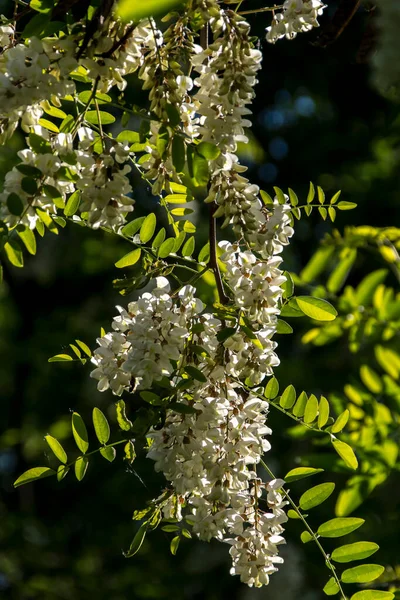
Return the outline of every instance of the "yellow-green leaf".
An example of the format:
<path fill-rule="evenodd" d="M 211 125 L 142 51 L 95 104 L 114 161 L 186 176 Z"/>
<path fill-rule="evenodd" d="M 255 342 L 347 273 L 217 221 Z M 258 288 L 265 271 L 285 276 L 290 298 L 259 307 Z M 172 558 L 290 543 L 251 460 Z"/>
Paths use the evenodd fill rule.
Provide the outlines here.
<path fill-rule="evenodd" d="M 140 229 L 140 239 L 142 243 L 146 243 L 152 238 L 155 231 L 156 223 L 156 217 L 154 213 L 149 213 L 151 214 L 147 215 Z"/>
<path fill-rule="evenodd" d="M 101 444 L 107 444 L 110 437 L 110 429 L 108 421 L 103 412 L 98 408 L 94 406 L 93 413 L 93 423 L 96 435 L 98 439 Z"/>
<path fill-rule="evenodd" d="M 70 355 L 64 354 L 58 354 L 48 359 L 48 362 L 64 362 L 73 361 L 73 359 Z"/>
<path fill-rule="evenodd" d="M 112 446 L 108 446 L 106 447 L 101 447 L 100 449 L 100 453 L 107 461 L 112 462 L 113 462 L 116 456 L 116 451 L 114 447 Z"/>
<path fill-rule="evenodd" d="M 331 577 L 323 589 L 324 593 L 329 596 L 332 595 L 336 595 L 340 590 L 340 589 L 334 577 Z"/>
<path fill-rule="evenodd" d="M 356 457 L 352 448 L 347 444 L 337 439 L 333 439 L 332 442 L 334 448 L 338 454 L 343 460 L 348 467 L 355 470 L 358 466 L 358 461 Z"/>
<path fill-rule="evenodd" d="M 289 471 L 284 477 L 284 480 L 288 483 L 302 479 L 313 475 L 321 472 L 325 469 L 320 468 L 304 467 L 299 467 Z"/>
<path fill-rule="evenodd" d="M 394 600 L 395 596 L 392 592 L 388 592 L 379 590 L 365 590 L 358 592 L 353 595 L 350 600 Z"/>
<path fill-rule="evenodd" d="M 371 542 L 367 542 L 361 541 L 336 548 L 332 553 L 331 558 L 336 562 L 345 563 L 357 560 L 362 560 L 370 556 L 380 549 L 379 548 L 378 544 Z"/>
<path fill-rule="evenodd" d="M 85 454 L 89 446 L 87 430 L 84 422 L 81 416 L 77 413 L 73 411 L 72 418 L 72 430 L 75 441 L 80 451 Z"/>
<path fill-rule="evenodd" d="M 291 407 L 295 404 L 296 398 L 296 391 L 293 385 L 289 385 L 284 391 L 281 396 L 280 400 L 280 404 L 282 408 L 288 409 L 293 408 Z"/>
<path fill-rule="evenodd" d="M 119 427 L 124 431 L 130 431 L 133 425 L 131 421 L 127 418 L 125 408 L 125 402 L 122 400 L 120 400 L 116 402 L 116 406 L 117 420 Z"/>
<path fill-rule="evenodd" d="M 315 395 L 313 393 L 308 400 L 305 408 L 304 415 L 303 419 L 305 423 L 309 424 L 313 422 L 316 418 L 318 413 L 318 401 Z"/>
<path fill-rule="evenodd" d="M 383 573 L 385 569 L 383 566 L 375 564 L 365 564 L 345 570 L 342 574 L 341 579 L 344 583 L 367 583 L 372 581 L 376 579 Z"/>
<path fill-rule="evenodd" d="M 267 399 L 275 399 L 279 392 L 279 385 L 278 380 L 274 377 L 272 377 L 269 381 L 265 389 L 264 394 Z"/>
<path fill-rule="evenodd" d="M 306 491 L 300 498 L 299 504 L 301 509 L 306 511 L 317 506 L 323 502 L 334 492 L 335 484 L 331 482 L 326 483 L 320 484 Z"/>
<path fill-rule="evenodd" d="M 304 414 L 306 406 L 308 399 L 307 393 L 303 391 L 299 396 L 297 399 L 296 403 L 293 408 L 292 413 L 297 417 L 302 417 Z"/>
<path fill-rule="evenodd" d="M 338 417 L 334 423 L 331 428 L 331 432 L 336 434 L 337 433 L 341 432 L 347 423 L 350 415 L 350 413 L 348 409 L 347 409 L 341 413 Z"/>
<path fill-rule="evenodd" d="M 78 481 L 81 481 L 84 477 L 86 473 L 88 465 L 88 458 L 85 456 L 81 456 L 76 460 L 75 465 L 75 474 Z"/>
<path fill-rule="evenodd" d="M 296 298 L 297 304 L 301 311 L 308 316 L 313 319 L 320 321 L 331 321 L 335 319 L 337 315 L 336 309 L 327 301 L 322 299 L 309 296 L 300 296 Z"/>
<path fill-rule="evenodd" d="M 21 230 L 17 229 L 17 231 L 18 235 L 23 242 L 26 248 L 30 254 L 35 255 L 36 253 L 36 240 L 35 236 L 33 232 L 30 228 L 26 227 L 23 227 L 25 228 Z"/>
<path fill-rule="evenodd" d="M 4 250 L 8 259 L 15 267 L 22 268 L 24 265 L 23 255 L 21 247 L 17 240 L 11 238 L 4 246 Z"/>
<path fill-rule="evenodd" d="M 350 533 L 357 529 L 365 522 L 364 519 L 353 517 L 347 518 L 335 518 L 328 521 L 324 523 L 319 527 L 317 532 L 321 537 L 330 538 L 334 538 L 341 537 Z"/>
<path fill-rule="evenodd" d="M 141 248 L 136 248 L 136 249 L 128 253 L 115 263 L 116 268 L 124 268 L 136 264 L 140 258 L 141 254 Z"/>
<path fill-rule="evenodd" d="M 62 463 L 67 463 L 67 455 L 64 449 L 60 443 L 57 439 L 50 435 L 46 435 L 45 438 L 46 441 L 53 453 L 56 457 Z"/>
<path fill-rule="evenodd" d="M 328 421 L 329 417 L 329 413 L 330 409 L 328 400 L 323 396 L 322 396 L 320 400 L 319 407 L 318 421 L 317 423 L 319 428 L 321 428 L 325 426 Z"/>
<path fill-rule="evenodd" d="M 18 487 L 27 483 L 50 476 L 56 474 L 56 471 L 47 467 L 36 467 L 31 469 L 30 469 L 23 473 L 14 483 L 14 487 Z"/>

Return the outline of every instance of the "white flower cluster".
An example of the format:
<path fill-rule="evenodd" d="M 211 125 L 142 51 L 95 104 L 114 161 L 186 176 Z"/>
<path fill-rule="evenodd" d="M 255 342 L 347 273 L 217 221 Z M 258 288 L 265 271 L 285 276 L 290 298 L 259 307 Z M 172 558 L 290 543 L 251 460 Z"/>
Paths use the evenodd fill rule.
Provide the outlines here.
<path fill-rule="evenodd" d="M 276 41 L 284 37 L 288 39 L 294 39 L 298 33 L 307 32 L 319 26 L 318 16 L 322 15 L 323 11 L 327 6 L 319 0 L 285 0 L 282 12 L 275 12 L 270 26 L 266 28 L 266 40 L 271 43 L 276 43 Z"/>
<path fill-rule="evenodd" d="M 111 21 L 108 27 L 104 26 L 95 39 L 95 44 L 90 47 L 86 55 L 80 60 L 80 64 L 87 69 L 87 76 L 94 80 L 98 78 L 98 90 L 106 93 L 111 87 L 115 86 L 122 91 L 126 88 L 127 83 L 125 77 L 135 72 L 143 65 L 146 53 L 155 51 L 156 43 L 149 20 L 145 18 L 134 29 L 130 24 L 126 25 L 118 21 Z"/>
<path fill-rule="evenodd" d="M 264 436 L 272 432 L 265 424 L 268 403 L 253 396 L 243 397 L 227 378 L 220 381 L 199 385 L 190 398 L 189 403 L 196 413 L 192 415 L 179 415 L 169 412 L 164 428 L 149 434 L 153 441 L 147 456 L 155 461 L 155 470 L 163 472 L 167 480 L 171 482 L 180 504 L 184 501 L 189 515 L 185 517 L 201 540 L 209 541 L 213 538 L 230 543 L 233 566 L 230 573 L 240 575 L 242 582 L 259 587 L 268 583 L 269 575 L 277 570 L 275 565 L 284 561 L 278 555 L 277 545 L 284 542 L 282 524 L 288 519 L 282 507 L 286 504 L 278 490 L 285 482 L 276 480 L 266 484 L 262 483 L 254 469 L 263 454 L 271 448 Z M 164 517 L 172 513 L 168 506 L 164 511 Z M 260 503 L 266 501 L 266 508 L 261 510 Z M 180 401 L 187 402 L 183 393 Z M 183 517 L 175 511 L 175 518 Z"/>
<path fill-rule="evenodd" d="M 78 63 L 74 57 L 75 45 L 73 38 L 67 37 L 59 39 L 40 40 L 33 36 L 24 44 L 6 45 L 0 55 L 0 141 L 3 142 L 11 136 L 17 126 L 20 118 L 23 129 L 28 132 L 31 125 L 36 125 L 43 112 L 40 106 L 40 101 L 63 97 L 74 92 L 75 88 L 74 82 L 68 79 L 70 72 L 74 70 Z M 3 42 L 10 36 L 10 26 L 1 26 L 0 35 Z"/>
<path fill-rule="evenodd" d="M 165 376 L 171 376 L 176 367 L 172 364 L 181 360 L 184 347 L 189 334 L 193 318 L 203 310 L 203 303 L 194 297 L 194 287 L 186 286 L 180 290 L 177 304 L 171 297 L 168 280 L 159 276 L 156 280 L 156 287 L 151 293 L 147 292 L 143 293 L 138 301 L 130 303 L 127 311 L 118 306 L 120 315 L 114 318 L 112 326 L 114 331 L 97 340 L 99 347 L 95 350 L 92 362 L 97 366 L 90 376 L 98 380 L 98 390 L 103 391 L 110 388 L 114 394 L 119 395 L 125 390 L 146 389 L 150 388 L 153 382 Z"/>
<path fill-rule="evenodd" d="M 114 227 L 122 225 L 125 221 L 125 214 L 133 209 L 134 200 L 126 195 L 132 191 L 127 177 L 130 167 L 124 163 L 129 157 L 127 150 L 115 141 L 109 151 L 98 155 L 93 153 L 94 136 L 93 131 L 85 127 L 79 128 L 77 132 L 79 141 L 77 150 L 73 150 L 73 135 L 68 133 L 51 134 L 40 126 L 33 126 L 32 131 L 36 140 L 41 139 L 41 147 L 35 151 L 31 146 L 17 153 L 22 163 L 6 174 L 3 190 L 0 194 L 0 218 L 11 228 L 20 223 L 34 230 L 40 217 L 37 208 L 51 215 L 55 215 L 58 208 L 62 208 L 72 193 L 80 191 L 80 212 L 85 214 L 89 226 L 96 228 L 101 226 Z M 16 211 L 10 203 L 10 196 L 19 198 L 20 209 Z M 28 146 L 32 144 L 32 138 L 27 137 Z"/>

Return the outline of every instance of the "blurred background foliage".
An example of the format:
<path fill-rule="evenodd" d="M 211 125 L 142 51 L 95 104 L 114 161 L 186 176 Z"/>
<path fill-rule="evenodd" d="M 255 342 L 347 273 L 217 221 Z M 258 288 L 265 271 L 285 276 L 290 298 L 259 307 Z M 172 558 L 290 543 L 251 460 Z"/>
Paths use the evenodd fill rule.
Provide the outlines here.
<path fill-rule="evenodd" d="M 336 514 L 362 516 L 367 524 L 344 543 L 366 538 L 382 546 L 376 561 L 388 567 L 377 588 L 400 587 L 400 549 L 398 448 L 399 442 L 400 385 L 398 233 L 396 229 L 400 191 L 399 108 L 378 95 L 370 84 L 370 66 L 360 59 L 360 47 L 370 15 L 363 5 L 340 37 L 325 49 L 312 44 L 319 32 L 271 46 L 263 42 L 264 62 L 253 110 L 253 130 L 250 143 L 241 148 L 241 158 L 249 167 L 249 178 L 272 194 L 272 186 L 291 187 L 305 201 L 310 179 L 330 196 L 341 188 L 343 200 L 358 203 L 357 210 L 339 213 L 333 225 L 315 214 L 296 223 L 296 235 L 284 254 L 285 268 L 294 274 L 297 292 L 324 296 L 339 309 L 338 323 L 314 326 L 306 319 L 290 319 L 295 334 L 278 338 L 281 366 L 275 371 L 282 388 L 292 382 L 298 390 L 328 396 L 337 414 L 349 407 L 350 419 L 345 437 L 355 448 L 361 464 L 355 476 L 322 444 L 287 422 L 287 418 L 271 409 L 272 449 L 267 458 L 270 468 L 280 476 L 299 464 L 324 467 L 337 485 L 336 494 L 309 518 L 314 526 Z M 58 484 L 52 478 L 13 490 L 12 483 L 23 470 L 45 462 L 45 433 L 53 434 L 69 448 L 71 409 L 78 410 L 88 423 L 93 406 L 98 406 L 115 422 L 112 394 L 99 394 L 86 366 L 46 362 L 50 356 L 66 350 L 77 337 L 93 348 L 101 326 L 108 327 L 117 305 L 127 303 L 111 286 L 118 274 L 113 264 L 130 248 L 102 231 L 93 232 L 70 224 L 56 236 L 49 233 L 40 241 L 37 256 L 27 258 L 24 270 L 7 266 L 0 294 L 0 597 L 13 599 L 106 600 L 186 598 L 195 600 L 246 599 L 319 600 L 328 575 L 316 548 L 299 540 L 301 529 L 295 520 L 287 525 L 288 544 L 282 552 L 286 562 L 267 588 L 252 591 L 229 575 L 229 556 L 225 545 L 185 540 L 175 557 L 169 553 L 169 536 L 159 530 L 148 536 L 139 554 L 127 561 L 120 551 L 128 547 L 137 526 L 131 519 L 133 510 L 142 508 L 147 498 L 159 495 L 164 482 L 141 455 L 128 471 L 120 455 L 112 465 L 100 458 L 92 461 L 85 479 L 80 484 L 71 478 Z M 0 152 L 0 180 L 17 161 L 16 152 L 25 142 L 18 132 Z M 138 177 L 134 182 L 138 213 L 157 209 L 157 203 Z M 269 17 L 263 13 L 248 17 L 261 40 Z M 201 245 L 207 237 L 206 221 L 200 205 L 195 217 Z M 145 94 L 133 86 L 129 90 L 133 104 L 145 105 Z M 322 23 L 332 17 L 338 3 L 330 1 Z M 290 485 L 297 498 L 307 487 L 301 482 Z M 256 8 L 263 3 L 253 0 L 241 8 Z M 137 129 L 141 123 L 133 118 L 127 127 Z M 10 3 L 2 1 L 0 7 L 5 14 Z M 315 483 L 326 480 L 324 472 Z M 390 226 L 392 231 L 376 230 Z"/>

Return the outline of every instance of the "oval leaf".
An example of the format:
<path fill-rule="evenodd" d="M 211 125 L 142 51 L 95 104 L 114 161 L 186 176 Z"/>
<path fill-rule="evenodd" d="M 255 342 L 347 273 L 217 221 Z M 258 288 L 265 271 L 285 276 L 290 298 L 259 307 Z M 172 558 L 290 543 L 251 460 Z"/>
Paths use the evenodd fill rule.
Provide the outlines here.
<path fill-rule="evenodd" d="M 376 579 L 383 573 L 385 569 L 383 566 L 375 564 L 365 564 L 345 570 L 342 574 L 341 579 L 344 583 L 367 583 L 372 581 Z"/>
<path fill-rule="evenodd" d="M 116 451 L 114 447 L 112 446 L 106 446 L 108 447 L 104 447 L 100 448 L 100 453 L 107 461 L 112 462 L 113 462 L 116 456 Z"/>
<path fill-rule="evenodd" d="M 124 268 L 136 264 L 140 258 L 141 254 L 141 248 L 137 248 L 127 254 L 115 263 L 116 268 Z"/>
<path fill-rule="evenodd" d="M 147 243 L 152 237 L 155 231 L 156 225 L 156 217 L 154 213 L 149 213 L 151 214 L 147 215 L 140 229 L 140 239 L 142 243 Z"/>
<path fill-rule="evenodd" d="M 328 421 L 329 417 L 329 413 L 330 409 L 328 400 L 324 397 L 322 396 L 320 400 L 319 406 L 318 423 L 318 427 L 321 428 L 325 426 Z"/>
<path fill-rule="evenodd" d="M 335 549 L 331 556 L 333 560 L 337 562 L 342 563 L 350 562 L 356 560 L 362 560 L 369 557 L 376 552 L 379 548 L 378 544 L 371 542 L 356 542 L 356 543 L 345 545 Z"/>
<path fill-rule="evenodd" d="M 88 458 L 85 456 L 81 456 L 76 460 L 75 465 L 75 474 L 78 481 L 81 481 L 85 475 L 87 470 L 88 464 Z"/>
<path fill-rule="evenodd" d="M 288 483 L 302 479 L 313 475 L 321 472 L 325 469 L 319 468 L 304 467 L 301 467 L 290 470 L 283 479 Z"/>
<path fill-rule="evenodd" d="M 331 321 L 335 319 L 337 315 L 336 309 L 327 301 L 322 299 L 309 296 L 300 296 L 296 298 L 296 300 L 298 306 L 303 313 L 313 319 L 319 321 Z"/>
<path fill-rule="evenodd" d="M 331 482 L 327 482 L 316 486 L 306 491 L 300 498 L 299 504 L 301 509 L 305 511 L 315 507 L 322 503 L 334 492 L 335 484 Z"/>
<path fill-rule="evenodd" d="M 98 439 L 101 444 L 107 444 L 110 437 L 110 429 L 109 424 L 107 419 L 103 413 L 99 408 L 95 407 L 93 410 L 93 422 L 96 435 Z"/>
<path fill-rule="evenodd" d="M 393 593 L 384 591 L 376 590 L 364 590 L 359 592 L 358 592 L 352 596 L 350 600 L 394 600 L 395 596 Z"/>
<path fill-rule="evenodd" d="M 308 400 L 305 408 L 304 415 L 303 420 L 304 418 L 304 422 L 308 424 L 313 422 L 316 418 L 318 413 L 318 401 L 315 395 L 313 393 Z"/>
<path fill-rule="evenodd" d="M 278 380 L 274 377 L 272 377 L 269 381 L 265 389 L 264 394 L 267 399 L 275 399 L 279 392 L 279 385 Z"/>
<path fill-rule="evenodd" d="M 126 558 L 130 558 L 138 552 L 145 538 L 147 531 L 147 527 L 148 527 L 147 523 L 143 523 L 140 527 L 135 536 L 128 551 L 123 553 Z"/>
<path fill-rule="evenodd" d="M 282 408 L 288 409 L 293 408 L 291 407 L 295 404 L 296 398 L 296 391 L 293 385 L 289 385 L 284 391 L 281 396 L 280 400 L 280 404 Z"/>
<path fill-rule="evenodd" d="M 334 577 L 331 577 L 323 589 L 324 593 L 329 596 L 332 595 L 336 595 L 340 590 L 340 589 Z"/>
<path fill-rule="evenodd" d="M 85 454 L 89 446 L 88 439 L 87 430 L 85 424 L 83 420 L 79 414 L 73 411 L 72 418 L 72 429 L 74 438 L 77 445 L 80 451 Z"/>
<path fill-rule="evenodd" d="M 347 444 L 337 439 L 333 439 L 332 442 L 334 448 L 338 454 L 342 459 L 348 467 L 354 470 L 358 468 L 358 462 L 357 458 L 354 453 L 353 449 Z"/>
<path fill-rule="evenodd" d="M 47 467 L 36 467 L 31 469 L 30 469 L 23 473 L 14 483 L 14 487 L 18 487 L 27 483 L 53 475 L 57 472 Z"/>
<path fill-rule="evenodd" d="M 331 432 L 334 433 L 338 433 L 343 430 L 343 429 L 347 423 L 348 419 L 349 419 L 350 413 L 348 409 L 347 409 L 341 413 L 338 417 L 334 423 L 331 428 Z"/>
<path fill-rule="evenodd" d="M 60 462 L 65 464 L 67 461 L 67 455 L 64 449 L 58 440 L 50 435 L 45 435 L 45 439 L 53 453 Z"/>
<path fill-rule="evenodd" d="M 334 538 L 341 537 L 350 533 L 357 529 L 365 522 L 364 519 L 352 517 L 348 518 L 335 518 L 328 521 L 324 523 L 319 527 L 317 532 L 321 537 L 330 538 Z"/>

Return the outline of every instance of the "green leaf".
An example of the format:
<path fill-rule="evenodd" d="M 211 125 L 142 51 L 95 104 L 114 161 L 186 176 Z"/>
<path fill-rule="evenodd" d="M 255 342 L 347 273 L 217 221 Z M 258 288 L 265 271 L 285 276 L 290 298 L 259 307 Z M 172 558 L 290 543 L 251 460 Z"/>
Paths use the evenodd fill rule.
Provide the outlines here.
<path fill-rule="evenodd" d="M 103 412 L 98 408 L 94 406 L 92 415 L 93 423 L 96 435 L 99 441 L 102 445 L 107 444 L 110 437 L 110 429 L 108 421 Z"/>
<path fill-rule="evenodd" d="M 70 469 L 71 468 L 64 464 L 60 464 L 57 470 L 57 481 L 60 482 L 68 473 Z"/>
<path fill-rule="evenodd" d="M 50 363 L 55 362 L 64 362 L 73 361 L 73 359 L 70 355 L 64 354 L 58 354 L 48 359 L 49 364 Z"/>
<path fill-rule="evenodd" d="M 335 488 L 335 484 L 331 482 L 320 484 L 306 491 L 300 498 L 299 505 L 302 510 L 306 511 L 319 505 L 325 501 L 333 492 Z"/>
<path fill-rule="evenodd" d="M 22 229 L 17 228 L 18 235 L 23 242 L 26 248 L 30 254 L 35 255 L 36 253 L 36 239 L 34 234 L 32 230 L 27 227 L 23 226 L 22 225 Z"/>
<path fill-rule="evenodd" d="M 315 188 L 312 182 L 310 182 L 309 190 L 307 198 L 307 204 L 310 204 L 313 200 L 315 196 Z"/>
<path fill-rule="evenodd" d="M 298 198 L 295 192 L 290 188 L 288 189 L 290 202 L 292 206 L 297 206 L 299 202 Z"/>
<path fill-rule="evenodd" d="M 227 327 L 222 329 L 217 333 L 217 340 L 222 343 L 228 339 L 238 331 L 235 327 Z"/>
<path fill-rule="evenodd" d="M 116 268 L 124 268 L 136 264 L 140 258 L 142 252 L 141 248 L 136 248 L 136 249 L 130 252 L 124 256 L 115 263 Z"/>
<path fill-rule="evenodd" d="M 84 477 L 86 473 L 88 465 L 89 459 L 85 456 L 81 456 L 76 460 L 75 465 L 75 475 L 78 481 L 81 481 Z"/>
<path fill-rule="evenodd" d="M 303 467 L 299 467 L 289 471 L 283 478 L 287 484 L 313 475 L 321 472 L 325 469 L 319 468 Z"/>
<path fill-rule="evenodd" d="M 182 256 L 187 257 L 191 256 L 193 253 L 195 249 L 195 240 L 194 236 L 192 236 L 188 238 L 188 239 L 185 243 L 182 249 Z"/>
<path fill-rule="evenodd" d="M 340 589 L 334 577 L 331 577 L 323 589 L 324 593 L 329 596 L 332 595 L 336 595 L 340 590 Z"/>
<path fill-rule="evenodd" d="M 332 272 L 328 280 L 327 285 L 327 289 L 332 293 L 337 293 L 344 284 L 355 261 L 357 257 L 357 250 L 352 248 L 345 248 L 341 253 L 338 260 L 339 260 L 338 264 Z"/>
<path fill-rule="evenodd" d="M 116 451 L 114 447 L 112 446 L 108 446 L 106 447 L 101 447 L 100 449 L 100 453 L 107 461 L 112 462 L 113 462 L 116 457 Z"/>
<path fill-rule="evenodd" d="M 310 283 L 316 279 L 325 269 L 330 261 L 331 257 L 334 252 L 334 246 L 327 246 L 318 249 L 312 257 L 305 267 L 300 273 L 300 277 L 303 283 Z"/>
<path fill-rule="evenodd" d="M 303 418 L 304 422 L 308 424 L 313 422 L 316 418 L 318 413 L 318 401 L 315 395 L 313 393 L 309 398 L 306 405 Z"/>
<path fill-rule="evenodd" d="M 67 455 L 64 449 L 58 440 L 50 435 L 45 435 L 45 439 L 53 453 L 56 457 L 61 463 L 67 463 Z"/>
<path fill-rule="evenodd" d="M 317 424 L 320 429 L 328 422 L 330 409 L 328 400 L 324 397 L 322 396 L 320 400 L 319 407 L 319 411 Z"/>
<path fill-rule="evenodd" d="M 328 212 L 329 216 L 332 222 L 334 222 L 336 218 L 336 211 L 334 207 L 330 206 L 329 205 Z"/>
<path fill-rule="evenodd" d="M 175 248 L 175 242 L 176 238 L 169 237 L 171 238 L 168 238 L 161 244 L 157 254 L 159 258 L 165 258 L 169 256 L 170 254 L 174 252 Z"/>
<path fill-rule="evenodd" d="M 277 379 L 273 376 L 269 381 L 266 387 L 264 392 L 264 396 L 268 399 L 272 399 L 276 398 L 279 392 L 279 384 Z"/>
<path fill-rule="evenodd" d="M 364 590 L 359 592 L 358 592 L 353 595 L 350 600 L 394 600 L 395 596 L 392 592 L 389 592 L 377 590 Z"/>
<path fill-rule="evenodd" d="M 166 236 L 166 231 L 164 227 L 157 233 L 157 234 L 152 243 L 152 248 L 157 249 L 159 248 L 164 241 Z"/>
<path fill-rule="evenodd" d="M 347 409 L 341 413 L 336 420 L 332 426 L 330 431 L 335 434 L 341 432 L 347 423 L 348 419 L 349 419 L 350 413 L 348 409 Z"/>
<path fill-rule="evenodd" d="M 8 259 L 12 265 L 21 269 L 24 265 L 23 255 L 21 247 L 19 243 L 16 239 L 10 239 L 4 246 L 4 250 Z"/>
<path fill-rule="evenodd" d="M 325 194 L 323 190 L 320 186 L 317 186 L 317 188 L 318 200 L 321 205 L 323 205 L 325 201 Z"/>
<path fill-rule="evenodd" d="M 88 357 L 91 357 L 92 355 L 90 348 L 83 342 L 79 340 L 75 340 L 76 343 L 81 349 Z"/>
<path fill-rule="evenodd" d="M 140 217 L 130 222 L 122 228 L 121 233 L 126 237 L 133 237 L 140 229 L 145 220 L 146 217 Z"/>
<path fill-rule="evenodd" d="M 343 460 L 348 467 L 354 470 L 358 468 L 358 461 L 356 457 L 352 448 L 347 444 L 335 438 L 332 442 L 334 448 L 338 454 Z"/>
<path fill-rule="evenodd" d="M 323 220 L 326 220 L 327 216 L 328 213 L 326 208 L 322 206 L 320 206 L 319 205 L 318 210 Z"/>
<path fill-rule="evenodd" d="M 50 143 L 40 136 L 34 133 L 30 133 L 28 138 L 29 140 L 29 145 L 33 151 L 39 154 L 51 153 L 51 147 Z"/>
<path fill-rule="evenodd" d="M 184 371 L 191 377 L 196 380 L 204 383 L 208 381 L 206 377 L 200 370 L 193 366 L 189 365 L 184 367 Z"/>
<path fill-rule="evenodd" d="M 274 190 L 279 203 L 281 205 L 286 203 L 286 200 L 285 195 L 281 189 L 279 187 L 275 186 L 274 185 Z"/>
<path fill-rule="evenodd" d="M 277 319 L 277 326 L 276 333 L 279 334 L 289 334 L 293 333 L 293 328 L 285 321 L 281 319 Z"/>
<path fill-rule="evenodd" d="M 313 536 L 307 531 L 303 531 L 300 536 L 302 543 L 307 543 L 313 540 Z"/>
<path fill-rule="evenodd" d="M 289 385 L 284 391 L 281 396 L 280 401 L 280 405 L 282 408 L 289 409 L 295 404 L 296 400 L 296 391 L 293 385 Z"/>
<path fill-rule="evenodd" d="M 88 439 L 87 430 L 84 422 L 81 416 L 77 412 L 73 412 L 72 417 L 72 430 L 75 441 L 80 451 L 85 454 L 89 446 Z"/>
<path fill-rule="evenodd" d="M 56 471 L 47 467 L 36 467 L 31 469 L 30 469 L 23 473 L 14 483 L 14 487 L 18 487 L 27 483 L 50 476 L 56 474 Z"/>
<path fill-rule="evenodd" d="M 24 210 L 24 205 L 21 199 L 15 192 L 12 193 L 8 195 L 6 204 L 9 211 L 12 215 L 16 216 L 20 216 Z"/>
<path fill-rule="evenodd" d="M 375 564 L 365 564 L 345 570 L 342 574 L 341 579 L 344 583 L 367 583 L 372 581 L 378 578 L 385 570 L 383 566 Z"/>
<path fill-rule="evenodd" d="M 209 173 L 208 160 L 196 152 L 193 155 L 193 172 L 194 182 L 197 187 L 201 187 L 207 185 L 209 178 Z"/>
<path fill-rule="evenodd" d="M 148 526 L 147 521 L 141 525 L 134 538 L 128 551 L 123 553 L 125 558 L 129 558 L 136 554 L 139 550 L 142 545 L 146 535 Z"/>
<path fill-rule="evenodd" d="M 364 519 L 353 517 L 347 518 L 335 518 L 328 521 L 324 523 L 319 527 L 317 532 L 321 537 L 330 538 L 335 538 L 344 536 L 354 531 L 360 527 L 365 522 Z"/>
<path fill-rule="evenodd" d="M 336 205 L 339 210 L 349 210 L 353 209 L 357 207 L 357 204 L 352 202 L 345 201 L 341 201 Z"/>
<path fill-rule="evenodd" d="M 361 282 L 358 286 L 355 291 L 355 300 L 358 305 L 364 306 L 368 306 L 371 302 L 376 289 L 386 278 L 388 274 L 388 269 L 379 269 L 367 275 Z"/>
<path fill-rule="evenodd" d="M 327 301 L 322 299 L 309 296 L 300 296 L 296 298 L 297 304 L 301 311 L 312 319 L 320 321 L 331 321 L 335 319 L 337 315 L 337 312 L 333 306 Z"/>
<path fill-rule="evenodd" d="M 269 206 L 269 207 L 273 206 L 274 203 L 272 198 L 268 193 L 263 190 L 260 190 L 260 192 L 261 198 L 265 206 Z"/>
<path fill-rule="evenodd" d="M 39 119 L 39 125 L 40 125 L 46 129 L 47 129 L 53 133 L 60 133 L 59 127 L 47 119 Z"/>
<path fill-rule="evenodd" d="M 197 152 L 202 156 L 208 160 L 215 160 L 219 156 L 221 152 L 219 148 L 215 145 L 209 142 L 201 142 L 196 148 Z"/>
<path fill-rule="evenodd" d="M 345 545 L 335 549 L 332 554 L 331 557 L 335 562 L 344 563 L 350 562 L 356 560 L 362 560 L 370 556 L 380 549 L 377 543 L 370 542 L 356 542 L 356 543 Z"/>
<path fill-rule="evenodd" d="M 127 460 L 131 465 L 133 463 L 136 457 L 136 453 L 134 445 L 131 439 L 125 444 L 124 449 L 125 456 L 123 460 Z"/>
<path fill-rule="evenodd" d="M 100 111 L 92 110 L 86 112 L 85 116 L 85 120 L 90 123 L 97 125 L 100 123 L 103 125 L 106 125 L 114 123 L 116 119 L 113 115 L 104 111 Z"/>
<path fill-rule="evenodd" d="M 186 160 L 186 146 L 184 141 L 181 136 L 175 135 L 172 141 L 172 159 L 173 165 L 177 173 L 181 173 L 184 168 Z"/>
<path fill-rule="evenodd" d="M 331 206 L 332 205 L 336 203 L 341 194 L 341 190 L 340 190 L 334 194 L 330 201 Z"/>
<path fill-rule="evenodd" d="M 59 131 L 63 133 L 71 133 L 73 130 L 75 122 L 75 119 L 73 115 L 66 115 L 68 116 L 64 119 L 59 128 Z"/>
<path fill-rule="evenodd" d="M 285 276 L 286 280 L 282 285 L 282 289 L 284 290 L 283 298 L 289 298 L 293 295 L 294 289 L 294 284 L 293 279 L 291 275 L 288 271 L 284 271 L 283 275 Z"/>
<path fill-rule="evenodd" d="M 179 545 L 180 541 L 180 536 L 175 536 L 171 541 L 170 546 L 170 550 L 173 555 L 176 555 Z"/>
<path fill-rule="evenodd" d="M 207 242 L 200 251 L 198 257 L 198 259 L 199 263 L 206 263 L 209 261 L 210 257 L 210 244 L 211 243 Z"/>
<path fill-rule="evenodd" d="M 131 421 L 127 418 L 125 408 L 125 403 L 122 399 L 116 402 L 116 404 L 117 422 L 121 430 L 126 431 L 130 431 L 133 425 Z"/>
<path fill-rule="evenodd" d="M 142 243 L 146 243 L 152 238 L 155 231 L 156 225 L 156 217 L 154 213 L 149 213 L 144 220 L 140 228 L 140 238 Z"/>
<path fill-rule="evenodd" d="M 304 413 L 308 399 L 307 393 L 303 391 L 299 396 L 294 406 L 293 411 L 292 411 L 295 416 L 301 418 L 304 414 Z"/>
<path fill-rule="evenodd" d="M 69 198 L 66 205 L 64 209 L 64 215 L 68 217 L 70 217 L 74 215 L 77 211 L 79 207 L 80 201 L 81 196 L 80 191 L 75 191 Z"/>
<path fill-rule="evenodd" d="M 170 404 L 169 403 L 168 408 L 179 414 L 197 414 L 197 410 L 191 406 L 187 404 L 185 404 L 181 402 L 174 402 Z M 192 381 L 190 380 L 185 380 L 188 381 Z"/>
<path fill-rule="evenodd" d="M 383 386 L 382 381 L 378 374 L 371 368 L 367 365 L 362 365 L 360 368 L 360 377 L 365 386 L 374 394 L 377 394 L 381 393 Z"/>

